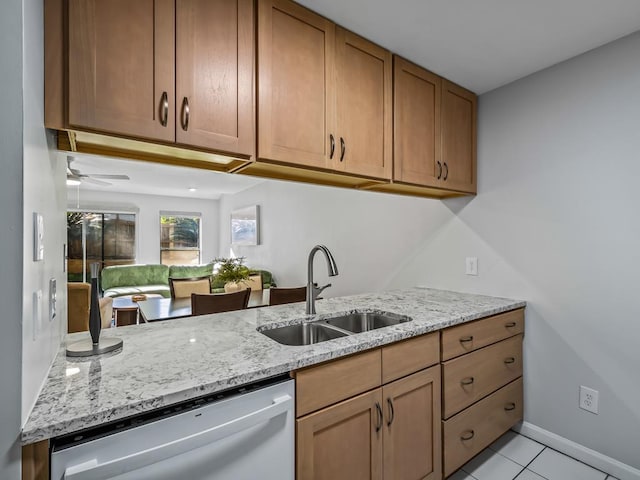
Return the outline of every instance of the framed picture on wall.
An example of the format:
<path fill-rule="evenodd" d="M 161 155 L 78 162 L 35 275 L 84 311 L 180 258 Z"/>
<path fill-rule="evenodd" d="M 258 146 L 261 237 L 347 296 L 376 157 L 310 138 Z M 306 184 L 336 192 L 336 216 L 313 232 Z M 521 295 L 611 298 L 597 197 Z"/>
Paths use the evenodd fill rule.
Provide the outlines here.
<path fill-rule="evenodd" d="M 235 210 L 231 212 L 231 245 L 259 245 L 259 205 L 250 206 Z"/>

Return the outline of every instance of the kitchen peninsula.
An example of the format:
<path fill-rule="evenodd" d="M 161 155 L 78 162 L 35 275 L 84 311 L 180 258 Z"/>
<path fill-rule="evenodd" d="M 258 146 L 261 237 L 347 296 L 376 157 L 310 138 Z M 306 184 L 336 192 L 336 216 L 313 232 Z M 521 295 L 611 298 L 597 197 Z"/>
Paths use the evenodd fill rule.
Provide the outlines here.
<path fill-rule="evenodd" d="M 59 353 L 22 434 L 22 442 L 26 445 L 113 421 L 252 382 L 365 351 L 486 317 L 499 318 L 506 312 L 518 311 L 521 316 L 525 302 L 521 301 L 416 287 L 411 289 L 327 299 L 317 302 L 318 316 L 341 312 L 369 310 L 390 312 L 411 317 L 413 321 L 308 346 L 295 347 L 280 345 L 257 330 L 314 319 L 305 315 L 303 303 L 182 319 L 117 329 L 117 335 L 125 341 L 121 352 L 87 360 L 70 359 Z M 67 341 L 71 342 L 86 333 L 69 335 Z M 436 349 L 436 362 L 441 358 Z"/>

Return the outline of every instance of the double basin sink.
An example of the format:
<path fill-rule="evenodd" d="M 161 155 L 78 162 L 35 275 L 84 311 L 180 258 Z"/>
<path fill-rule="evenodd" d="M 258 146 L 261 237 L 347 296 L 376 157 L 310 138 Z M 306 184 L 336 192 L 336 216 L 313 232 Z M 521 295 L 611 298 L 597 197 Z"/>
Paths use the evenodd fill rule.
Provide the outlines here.
<path fill-rule="evenodd" d="M 351 313 L 328 317 L 315 321 L 262 330 L 260 332 L 270 338 L 284 345 L 297 346 L 309 345 L 330 340 L 411 321 L 411 317 L 385 312 L 357 311 Z"/>

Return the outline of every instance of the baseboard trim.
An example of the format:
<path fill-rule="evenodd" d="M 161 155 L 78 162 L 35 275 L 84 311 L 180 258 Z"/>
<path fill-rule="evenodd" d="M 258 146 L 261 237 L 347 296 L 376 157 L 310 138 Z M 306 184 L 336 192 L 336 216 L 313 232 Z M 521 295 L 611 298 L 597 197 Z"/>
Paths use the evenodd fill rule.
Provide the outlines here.
<path fill-rule="evenodd" d="M 523 435 L 546 445 L 560 452 L 570 456 L 580 461 L 597 469 L 612 475 L 620 480 L 640 480 L 640 470 L 572 441 L 546 430 L 528 422 L 523 422 L 512 428 Z"/>

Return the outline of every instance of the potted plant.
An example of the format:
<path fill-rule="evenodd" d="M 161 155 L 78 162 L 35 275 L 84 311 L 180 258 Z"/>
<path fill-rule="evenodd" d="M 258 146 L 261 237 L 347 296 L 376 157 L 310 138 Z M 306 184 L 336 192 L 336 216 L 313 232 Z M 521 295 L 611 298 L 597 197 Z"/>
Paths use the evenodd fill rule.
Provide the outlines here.
<path fill-rule="evenodd" d="M 217 258 L 213 260 L 217 268 L 217 272 L 214 276 L 217 281 L 225 283 L 224 288 L 226 293 L 237 291 L 247 287 L 247 281 L 250 275 L 250 269 L 243 264 L 246 257 L 238 257 L 236 258 Z"/>

